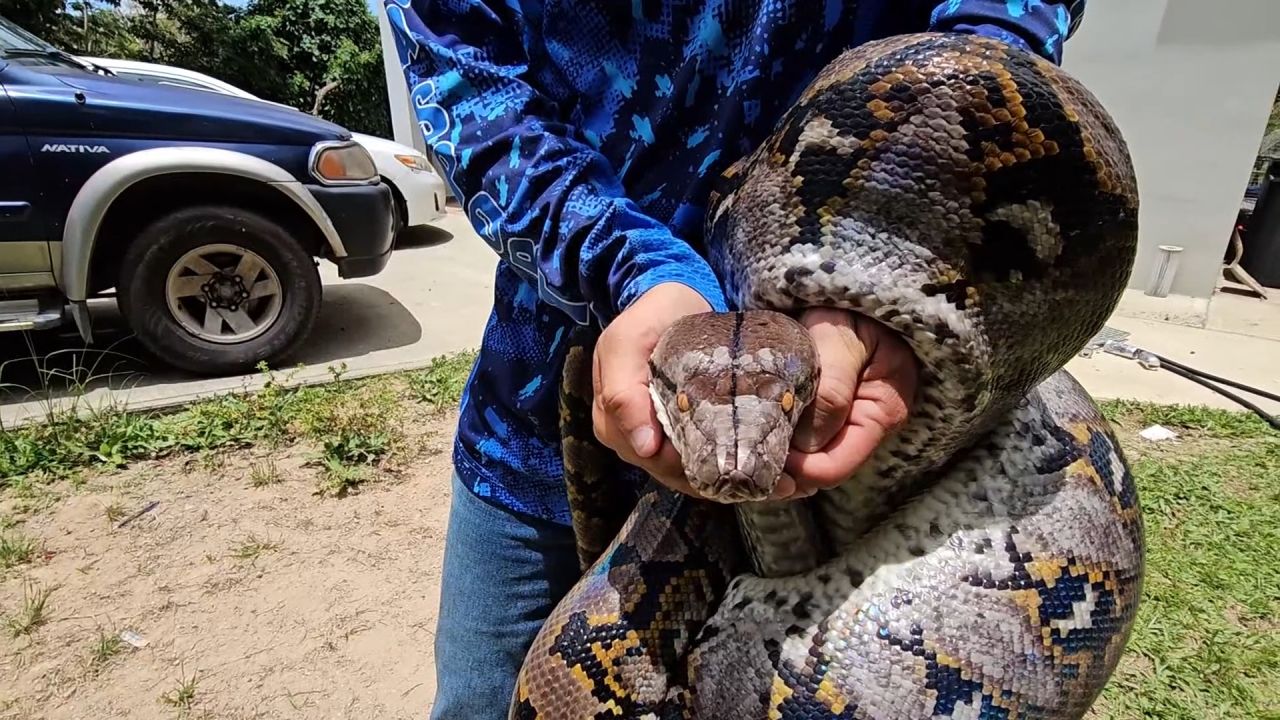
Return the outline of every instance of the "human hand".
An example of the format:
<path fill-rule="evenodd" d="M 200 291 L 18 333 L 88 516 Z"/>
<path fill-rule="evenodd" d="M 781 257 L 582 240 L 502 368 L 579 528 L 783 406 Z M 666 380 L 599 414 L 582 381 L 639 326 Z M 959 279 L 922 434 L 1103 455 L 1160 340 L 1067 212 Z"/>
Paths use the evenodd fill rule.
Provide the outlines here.
<path fill-rule="evenodd" d="M 881 323 L 848 311 L 817 307 L 806 311 L 798 319 L 811 332 L 818 354 L 821 370 L 816 397 L 797 424 L 785 470 L 795 482 L 790 498 L 802 498 L 845 482 L 871 455 L 883 439 L 906 422 L 916 391 L 918 376 L 916 359 L 904 341 Z"/>
<path fill-rule="evenodd" d="M 596 437 L 627 463 L 637 466 L 672 489 L 697 496 L 686 480 L 679 455 L 670 441 L 666 439 L 654 409 L 648 385 L 650 379 L 649 360 L 662 335 L 681 317 L 712 311 L 711 307 L 703 297 L 687 286 L 677 283 L 663 283 L 649 290 L 622 312 L 607 326 L 598 339 L 593 359 L 593 424 Z"/>

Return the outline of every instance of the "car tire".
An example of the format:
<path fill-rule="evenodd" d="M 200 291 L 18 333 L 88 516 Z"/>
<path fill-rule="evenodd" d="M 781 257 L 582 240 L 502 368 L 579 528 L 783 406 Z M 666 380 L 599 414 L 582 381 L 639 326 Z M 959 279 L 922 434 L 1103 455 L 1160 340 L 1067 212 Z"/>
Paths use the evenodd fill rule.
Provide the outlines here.
<path fill-rule="evenodd" d="M 319 311 L 322 291 L 315 260 L 283 226 L 253 211 L 228 206 L 200 206 L 177 210 L 151 223 L 130 243 L 121 264 L 117 287 L 119 305 L 125 320 L 147 350 L 169 365 L 204 376 L 249 372 L 262 361 L 272 366 L 287 358 L 309 335 Z"/>

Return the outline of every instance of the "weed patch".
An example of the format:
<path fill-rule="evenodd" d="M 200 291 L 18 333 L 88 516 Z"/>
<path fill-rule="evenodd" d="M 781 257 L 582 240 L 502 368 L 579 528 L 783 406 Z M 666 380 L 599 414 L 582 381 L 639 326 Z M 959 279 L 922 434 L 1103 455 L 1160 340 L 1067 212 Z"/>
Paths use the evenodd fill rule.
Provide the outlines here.
<path fill-rule="evenodd" d="M 263 461 L 254 463 L 250 468 L 250 473 L 249 478 L 251 486 L 256 487 L 264 487 L 276 484 L 283 480 L 283 475 L 273 460 L 268 459 Z"/>
<path fill-rule="evenodd" d="M 128 413 L 110 407 L 84 414 L 50 412 L 46 422 L 0 431 L 0 485 L 36 505 L 42 488 L 73 477 L 86 470 L 119 468 L 135 461 L 162 457 L 174 453 L 191 453 L 203 459 L 208 471 L 219 469 L 225 452 L 252 445 L 275 447 L 304 440 L 320 445 L 322 465 L 336 462 L 346 466 L 375 466 L 391 455 L 404 435 L 399 424 L 406 386 L 414 402 L 446 403 L 459 397 L 469 361 L 456 359 L 474 356 L 467 354 L 438 359 L 426 371 L 366 380 L 340 380 L 341 370 L 334 370 L 335 382 L 323 386 L 290 387 L 291 375 L 281 377 L 264 369 L 264 387 L 256 393 L 229 394 L 199 402 L 173 413 L 144 412 Z"/>
<path fill-rule="evenodd" d="M 18 637 L 31 634 L 48 620 L 47 612 L 49 599 L 53 591 L 52 588 L 43 587 L 32 581 L 28 581 L 24 586 L 24 593 L 22 606 L 14 616 L 8 619 L 7 624 L 12 637 Z"/>
<path fill-rule="evenodd" d="M 250 533 L 233 551 L 231 556 L 236 559 L 254 561 L 264 553 L 278 551 L 282 545 L 267 538 L 262 538 Z"/>
<path fill-rule="evenodd" d="M 17 532 L 8 531 L 0 533 L 0 570 L 6 570 L 30 562 L 35 555 L 37 546 L 35 541 Z"/>
<path fill-rule="evenodd" d="M 100 668 L 121 652 L 123 648 L 123 642 L 118 635 L 110 633 L 104 630 L 99 630 L 98 638 L 91 644 L 89 655 L 89 664 L 91 669 L 95 670 Z"/>
<path fill-rule="evenodd" d="M 444 409 L 457 406 L 461 398 L 462 392 L 476 359 L 476 353 L 471 352 L 460 353 L 433 358 L 428 367 L 422 370 L 408 373 L 406 377 L 409 388 L 418 400 L 436 409 Z"/>

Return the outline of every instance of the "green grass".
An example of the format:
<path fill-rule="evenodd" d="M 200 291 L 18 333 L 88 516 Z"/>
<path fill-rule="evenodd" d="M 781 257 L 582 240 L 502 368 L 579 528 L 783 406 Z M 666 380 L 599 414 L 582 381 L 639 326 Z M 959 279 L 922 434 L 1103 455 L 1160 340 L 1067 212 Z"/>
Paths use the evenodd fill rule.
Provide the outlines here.
<path fill-rule="evenodd" d="M 281 544 L 266 538 L 262 538 L 250 533 L 232 552 L 232 557 L 239 560 L 246 560 L 253 562 L 266 552 L 274 552 L 280 549 Z"/>
<path fill-rule="evenodd" d="M 92 644 L 89 653 L 89 662 L 90 668 L 95 670 L 101 668 L 122 651 L 124 646 L 123 642 L 119 636 L 100 629 L 98 637 Z"/>
<path fill-rule="evenodd" d="M 465 352 L 433 359 L 429 366 L 422 370 L 409 373 L 407 379 L 410 388 L 420 401 L 436 407 L 449 407 L 457 405 L 476 358 L 475 352 Z"/>
<path fill-rule="evenodd" d="M 1094 711 L 1097 718 L 1151 718 L 1174 720 L 1280 719 L 1280 435 L 1252 415 L 1197 408 L 1118 402 L 1103 407 L 1116 426 L 1135 474 L 1144 511 L 1147 550 L 1147 568 L 1142 602 L 1127 654 Z M 1148 443 L 1135 436 L 1137 431 L 1156 422 L 1180 434 L 1178 443 Z"/>
<path fill-rule="evenodd" d="M 188 678 L 183 671 L 182 676 L 173 690 L 161 696 L 161 701 L 175 709 L 180 717 L 186 717 L 193 709 L 197 693 L 198 673 L 194 673 Z"/>
<path fill-rule="evenodd" d="M 24 592 L 22 606 L 16 614 L 8 619 L 7 623 L 11 636 L 15 638 L 31 634 L 47 622 L 48 600 L 54 590 L 42 586 L 29 580 L 24 586 Z"/>
<path fill-rule="evenodd" d="M 6 570 L 30 562 L 36 552 L 37 546 L 35 541 L 15 531 L 2 531 L 0 535 L 0 570 Z"/>
<path fill-rule="evenodd" d="M 249 477 L 251 486 L 260 488 L 276 484 L 283 480 L 283 475 L 273 460 L 268 459 L 261 462 L 255 463 L 250 467 L 250 475 Z"/>
<path fill-rule="evenodd" d="M 80 415 L 50 413 L 46 423 L 0 430 L 0 486 L 28 499 L 29 504 L 46 504 L 55 498 L 47 489 L 54 482 L 70 479 L 87 470 L 119 468 L 135 461 L 186 452 L 217 459 L 221 452 L 251 445 L 275 446 L 304 440 L 321 445 L 321 465 L 337 462 L 345 466 L 373 466 L 394 450 L 402 432 L 397 412 L 402 402 L 395 389 L 405 391 L 416 403 L 432 407 L 455 406 L 475 355 L 470 352 L 436 358 L 428 368 L 396 377 L 338 381 L 320 386 L 290 387 L 289 379 L 265 370 L 266 386 L 256 393 L 229 394 L 194 404 L 174 413 L 127 413 L 111 407 Z M 334 379 L 341 378 L 341 370 L 334 370 Z"/>

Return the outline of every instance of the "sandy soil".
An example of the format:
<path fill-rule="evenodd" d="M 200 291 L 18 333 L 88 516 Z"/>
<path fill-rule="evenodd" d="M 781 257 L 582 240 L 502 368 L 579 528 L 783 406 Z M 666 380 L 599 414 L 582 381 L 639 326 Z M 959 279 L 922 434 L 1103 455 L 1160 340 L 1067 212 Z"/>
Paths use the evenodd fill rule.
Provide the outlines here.
<path fill-rule="evenodd" d="M 158 461 L 90 479 L 85 486 L 28 517 L 20 530 L 40 541 L 44 554 L 38 562 L 0 574 L 0 718 L 220 718 L 425 718 L 434 694 L 432 648 L 449 492 L 449 443 L 455 418 L 444 414 L 414 434 L 425 450 L 398 476 L 369 483 L 356 495 L 327 500 L 312 494 L 317 484 L 305 447 L 273 452 L 281 480 L 265 487 L 252 487 L 250 467 L 264 460 L 264 450 L 229 452 L 219 465 L 193 457 Z M 47 603 L 47 622 L 30 634 L 14 638 L 5 621 L 19 614 L 32 582 L 52 590 Z M 123 644 L 106 661 L 93 661 L 100 636 L 117 636 L 126 629 L 146 638 L 144 648 Z M 121 529 L 116 524 L 154 501 L 159 505 Z M 185 698 L 180 689 L 194 678 L 194 692 Z"/>

